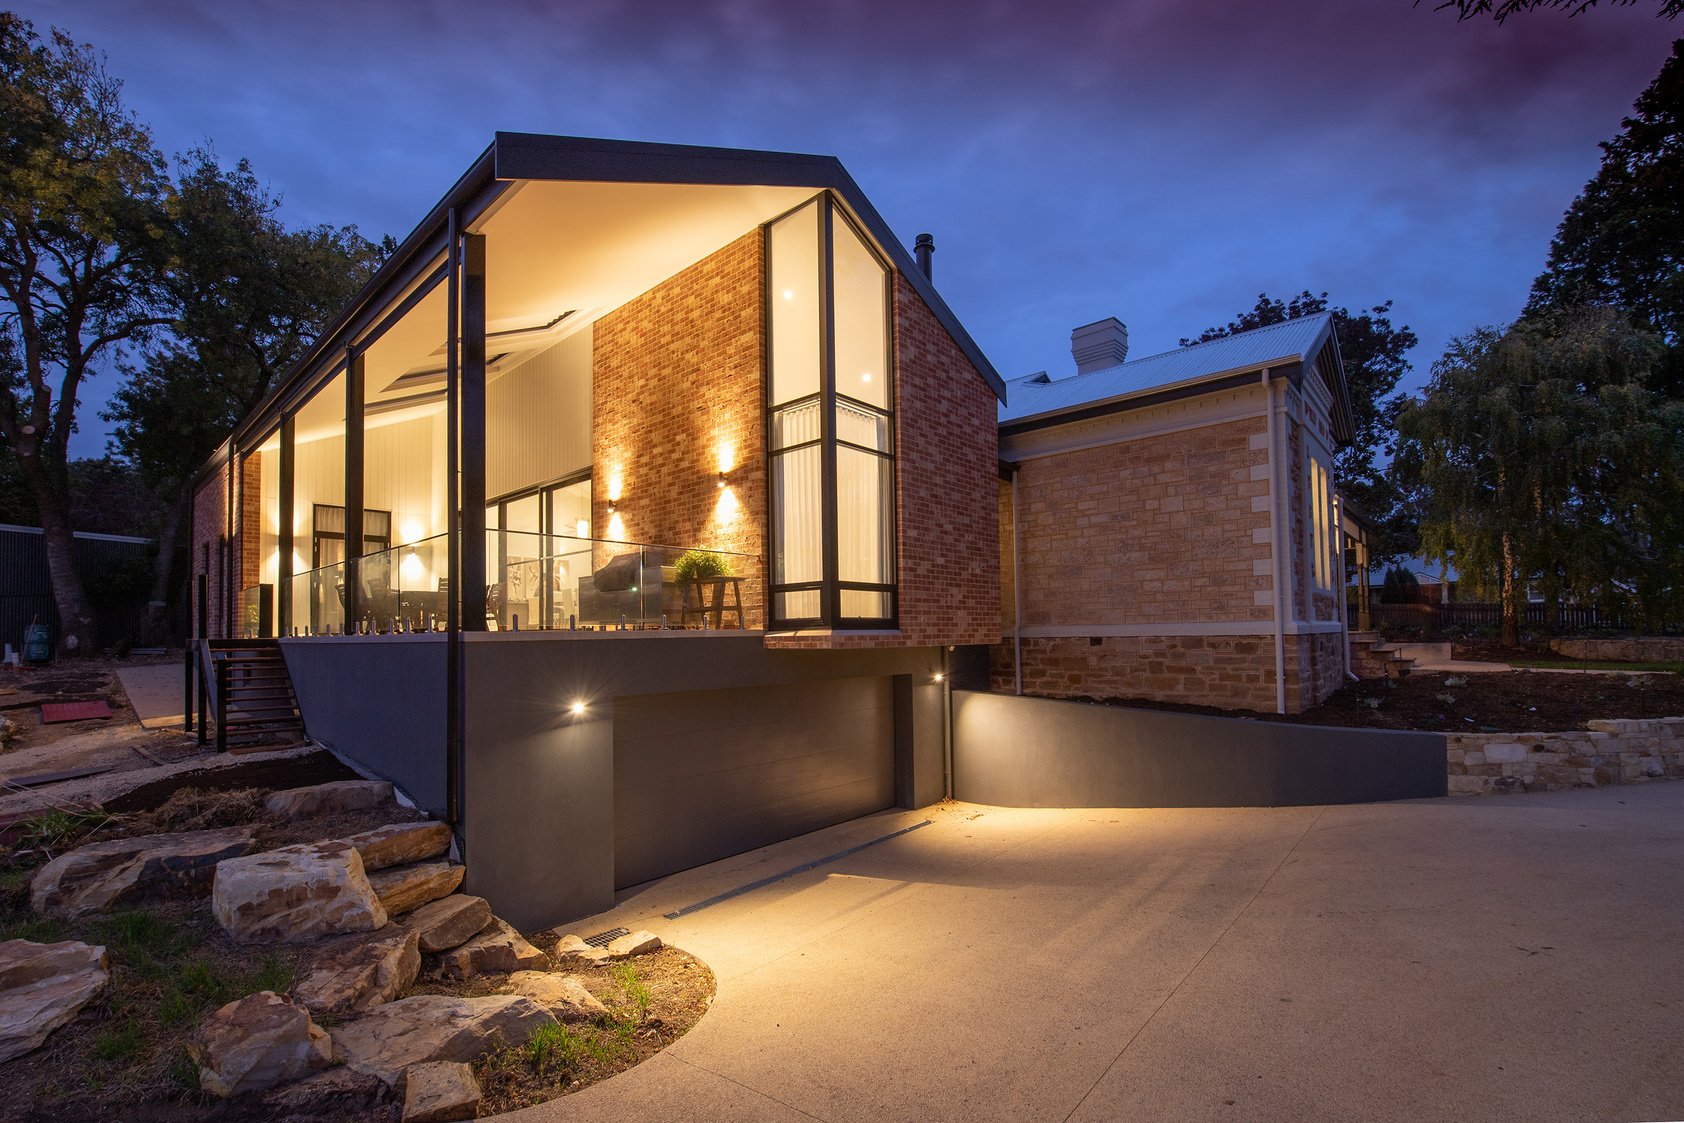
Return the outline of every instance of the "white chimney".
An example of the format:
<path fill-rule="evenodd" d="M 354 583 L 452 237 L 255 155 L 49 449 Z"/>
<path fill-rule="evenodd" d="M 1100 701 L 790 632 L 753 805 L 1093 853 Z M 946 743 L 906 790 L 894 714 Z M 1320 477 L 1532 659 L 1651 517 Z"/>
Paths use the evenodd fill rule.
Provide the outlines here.
<path fill-rule="evenodd" d="M 1084 374 L 1113 367 L 1127 361 L 1128 333 L 1126 326 L 1113 316 L 1072 330 L 1072 353 L 1075 360 L 1077 374 Z"/>

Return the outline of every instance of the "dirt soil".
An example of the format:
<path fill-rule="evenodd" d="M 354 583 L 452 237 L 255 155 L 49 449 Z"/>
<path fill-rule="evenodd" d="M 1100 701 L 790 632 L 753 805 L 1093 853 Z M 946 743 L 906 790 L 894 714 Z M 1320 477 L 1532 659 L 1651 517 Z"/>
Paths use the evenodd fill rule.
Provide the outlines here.
<path fill-rule="evenodd" d="M 1086 699 L 1114 705 L 1326 726 L 1452 732 L 1540 732 L 1582 730 L 1587 719 L 1684 717 L 1684 676 L 1668 673 L 1630 674 L 1595 674 L 1522 671 L 1492 673 L 1416 672 L 1397 680 L 1366 680 L 1348 685 L 1323 704 L 1296 716 L 1122 698 Z"/>

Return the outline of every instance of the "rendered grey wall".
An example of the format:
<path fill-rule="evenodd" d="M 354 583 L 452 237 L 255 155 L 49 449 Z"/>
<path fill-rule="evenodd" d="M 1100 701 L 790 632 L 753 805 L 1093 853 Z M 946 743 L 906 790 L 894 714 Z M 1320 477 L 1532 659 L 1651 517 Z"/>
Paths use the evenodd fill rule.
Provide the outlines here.
<path fill-rule="evenodd" d="M 956 799 L 988 804 L 1027 807 L 1141 807 L 1274 806 L 1350 803 L 1446 795 L 1446 740 L 1441 734 L 1350 729 L 1204 716 L 956 690 L 953 732 Z"/>
<path fill-rule="evenodd" d="M 306 733 L 372 773 L 395 783 L 433 816 L 445 817 L 445 730 L 446 646 L 442 634 L 281 640 L 280 644 L 306 723 Z"/>

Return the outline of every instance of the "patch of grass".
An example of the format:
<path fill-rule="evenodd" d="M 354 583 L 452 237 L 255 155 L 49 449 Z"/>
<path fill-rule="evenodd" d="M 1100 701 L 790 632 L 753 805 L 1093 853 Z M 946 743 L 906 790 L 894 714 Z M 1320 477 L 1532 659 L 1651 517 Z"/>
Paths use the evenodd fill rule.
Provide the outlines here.
<path fill-rule="evenodd" d="M 0 914 L 0 940 L 22 939 L 40 943 L 52 943 L 71 938 L 71 929 L 68 923 L 57 918 L 35 916 L 24 911 L 13 914 Z"/>
<path fill-rule="evenodd" d="M 639 977 L 631 962 L 624 962 L 613 967 L 613 975 L 634 1015 L 631 1020 L 634 1026 L 641 1024 L 647 1016 L 651 1000 L 651 992 L 649 986 Z"/>
<path fill-rule="evenodd" d="M 1519 657 L 1505 660 L 1513 667 L 1532 669 L 1558 669 L 1604 671 L 1634 671 L 1684 673 L 1684 663 L 1659 661 L 1655 662 L 1590 662 L 1562 659 Z"/>
<path fill-rule="evenodd" d="M 145 1042 L 145 1035 L 140 1024 L 132 1018 L 126 1018 L 121 1023 L 104 1029 L 95 1037 L 92 1048 L 93 1055 L 99 1060 L 108 1063 L 126 1063 L 139 1052 Z"/>

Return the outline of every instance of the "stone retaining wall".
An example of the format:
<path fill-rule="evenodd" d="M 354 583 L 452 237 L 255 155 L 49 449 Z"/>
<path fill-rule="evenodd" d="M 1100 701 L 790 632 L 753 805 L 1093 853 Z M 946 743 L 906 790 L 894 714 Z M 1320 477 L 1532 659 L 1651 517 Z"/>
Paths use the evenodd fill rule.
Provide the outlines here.
<path fill-rule="evenodd" d="M 1617 719 L 1586 722 L 1586 731 L 1539 733 L 1449 734 L 1447 740 L 1449 794 L 1484 794 L 1509 791 L 1542 791 L 1643 782 L 1661 779 L 1684 779 L 1684 716 L 1655 719 Z"/>
<path fill-rule="evenodd" d="M 1599 661 L 1650 662 L 1655 661 L 1684 661 L 1684 637 L 1659 637 L 1651 636 L 1620 639 L 1552 639 L 1549 646 L 1552 651 L 1566 658 Z"/>

